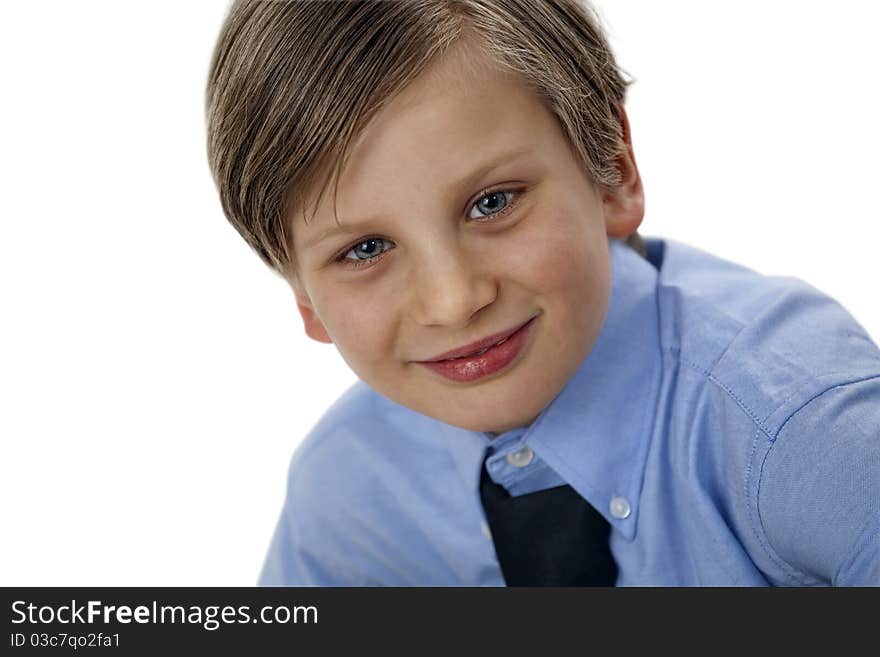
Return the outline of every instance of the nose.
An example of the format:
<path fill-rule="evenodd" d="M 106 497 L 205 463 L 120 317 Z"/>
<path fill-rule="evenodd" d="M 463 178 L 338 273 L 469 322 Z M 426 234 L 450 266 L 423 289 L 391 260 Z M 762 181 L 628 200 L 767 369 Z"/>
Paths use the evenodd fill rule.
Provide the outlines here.
<path fill-rule="evenodd" d="M 425 326 L 442 326 L 450 328 L 462 328 L 467 326 L 478 312 L 495 301 L 498 294 L 498 281 L 486 270 L 484 258 L 466 252 L 455 244 L 439 247 L 435 241 L 430 255 L 421 258 L 414 274 L 410 289 L 411 308 L 414 321 Z"/>

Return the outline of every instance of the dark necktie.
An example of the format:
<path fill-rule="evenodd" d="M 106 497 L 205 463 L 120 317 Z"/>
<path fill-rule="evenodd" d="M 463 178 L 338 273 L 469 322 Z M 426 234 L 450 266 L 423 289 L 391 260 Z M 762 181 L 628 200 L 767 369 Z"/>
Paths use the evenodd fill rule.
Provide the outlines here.
<path fill-rule="evenodd" d="M 609 548 L 610 525 L 607 520 L 569 485 L 565 485 L 513 497 L 500 485 L 492 482 L 484 463 L 480 484 L 480 494 L 503 575 L 508 586 L 614 586 L 617 575 L 617 567 Z"/>

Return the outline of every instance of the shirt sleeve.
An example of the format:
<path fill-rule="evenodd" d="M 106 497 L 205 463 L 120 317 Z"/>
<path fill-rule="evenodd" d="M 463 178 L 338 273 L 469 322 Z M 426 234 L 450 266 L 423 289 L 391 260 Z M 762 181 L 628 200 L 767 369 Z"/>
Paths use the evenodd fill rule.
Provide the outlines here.
<path fill-rule="evenodd" d="M 770 548 L 801 577 L 798 583 L 843 586 L 880 586 L 880 375 L 830 388 L 803 405 L 781 426 L 762 466 L 758 499 L 758 511 Z"/>

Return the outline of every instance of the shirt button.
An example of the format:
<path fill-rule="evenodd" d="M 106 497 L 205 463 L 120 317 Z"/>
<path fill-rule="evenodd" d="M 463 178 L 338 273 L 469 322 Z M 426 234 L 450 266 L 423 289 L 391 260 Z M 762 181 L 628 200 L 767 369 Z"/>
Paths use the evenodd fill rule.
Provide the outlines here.
<path fill-rule="evenodd" d="M 625 519 L 630 515 L 631 511 L 630 505 L 627 499 L 619 496 L 616 496 L 611 499 L 610 505 L 610 512 L 613 517 L 620 519 Z"/>
<path fill-rule="evenodd" d="M 523 467 L 527 465 L 532 461 L 534 454 L 531 448 L 526 446 L 519 450 L 508 454 L 506 458 L 509 464 L 515 467 Z"/>

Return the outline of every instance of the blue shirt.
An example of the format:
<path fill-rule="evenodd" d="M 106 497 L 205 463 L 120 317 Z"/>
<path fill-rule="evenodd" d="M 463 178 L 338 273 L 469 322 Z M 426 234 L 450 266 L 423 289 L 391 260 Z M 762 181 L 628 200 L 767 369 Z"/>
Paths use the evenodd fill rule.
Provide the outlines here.
<path fill-rule="evenodd" d="M 608 314 L 597 342 L 572 379 L 531 425 L 496 436 L 457 428 L 398 405 L 357 382 L 329 410 L 295 451 L 290 468 L 286 500 L 259 581 L 259 585 L 334 586 L 504 586 L 477 488 L 484 459 L 492 479 L 516 496 L 568 483 L 611 523 L 610 546 L 619 568 L 617 585 L 880 585 L 880 350 L 854 318 L 834 300 L 797 278 L 765 276 L 676 241 L 647 238 L 648 260 L 616 240 L 611 240 L 612 290 Z"/>

